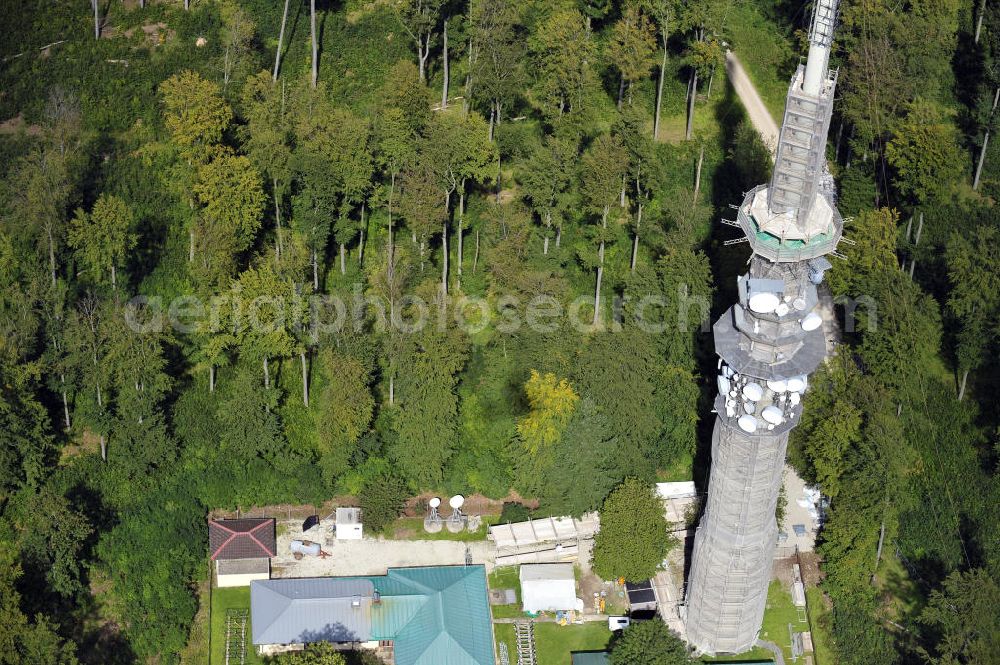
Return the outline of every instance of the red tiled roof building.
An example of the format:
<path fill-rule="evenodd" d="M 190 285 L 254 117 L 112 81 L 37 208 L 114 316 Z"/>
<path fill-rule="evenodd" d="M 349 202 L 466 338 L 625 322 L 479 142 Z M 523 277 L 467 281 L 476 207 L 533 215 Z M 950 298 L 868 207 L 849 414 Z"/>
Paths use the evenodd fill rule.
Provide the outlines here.
<path fill-rule="evenodd" d="M 210 520 L 209 525 L 209 541 L 212 560 L 225 560 L 259 558 L 268 558 L 276 555 L 275 518 L 243 518 L 234 519 Z"/>

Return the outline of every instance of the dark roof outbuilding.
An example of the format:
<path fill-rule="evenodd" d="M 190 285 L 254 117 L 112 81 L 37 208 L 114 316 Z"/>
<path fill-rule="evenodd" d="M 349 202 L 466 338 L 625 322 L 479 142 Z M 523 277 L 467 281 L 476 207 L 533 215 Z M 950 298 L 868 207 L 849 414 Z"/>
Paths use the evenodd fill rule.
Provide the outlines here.
<path fill-rule="evenodd" d="M 225 560 L 255 558 L 268 558 L 276 555 L 275 518 L 243 518 L 236 519 L 210 520 L 209 525 L 209 541 L 212 560 Z"/>

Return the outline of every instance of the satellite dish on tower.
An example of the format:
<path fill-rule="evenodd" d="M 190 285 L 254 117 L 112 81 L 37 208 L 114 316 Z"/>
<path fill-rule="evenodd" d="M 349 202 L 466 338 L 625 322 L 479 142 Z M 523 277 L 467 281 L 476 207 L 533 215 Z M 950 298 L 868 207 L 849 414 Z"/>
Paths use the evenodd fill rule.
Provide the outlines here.
<path fill-rule="evenodd" d="M 433 497 L 428 503 L 430 510 L 424 521 L 424 529 L 429 533 L 437 533 L 441 531 L 442 525 L 442 520 L 439 514 L 438 509 L 441 504 L 441 499 L 437 497 Z"/>
<path fill-rule="evenodd" d="M 751 296 L 748 301 L 748 305 L 752 312 L 765 314 L 773 312 L 779 304 L 780 300 L 776 294 L 767 291 L 757 293 Z"/>
<path fill-rule="evenodd" d="M 449 499 L 449 505 L 452 509 L 452 513 L 448 520 L 447 525 L 448 530 L 453 533 L 461 532 L 465 527 L 465 518 L 460 509 L 464 505 L 465 499 L 462 495 L 455 495 Z"/>
<path fill-rule="evenodd" d="M 803 330 L 810 332 L 817 329 L 822 325 L 823 321 L 821 316 L 814 312 L 811 312 L 802 319 L 800 324 Z"/>
<path fill-rule="evenodd" d="M 757 430 L 758 422 L 754 416 L 748 414 L 741 416 L 738 420 L 739 427 L 744 431 L 748 433 L 753 433 Z"/>

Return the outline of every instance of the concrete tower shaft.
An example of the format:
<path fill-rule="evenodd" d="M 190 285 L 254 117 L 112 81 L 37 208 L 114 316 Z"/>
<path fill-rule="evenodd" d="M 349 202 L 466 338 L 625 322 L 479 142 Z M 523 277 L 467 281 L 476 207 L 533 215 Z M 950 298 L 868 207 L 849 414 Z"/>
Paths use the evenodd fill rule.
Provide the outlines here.
<path fill-rule="evenodd" d="M 837 76 L 827 68 L 838 0 L 819 0 L 814 11 L 809 60 L 796 71 L 789 88 L 772 181 L 748 192 L 738 210 L 738 223 L 753 251 L 748 273 L 738 278 L 739 301 L 716 322 L 713 331 L 719 362 L 717 417 L 712 440 L 712 459 L 706 507 L 696 533 L 684 609 L 688 641 L 703 653 L 740 653 L 753 647 L 762 623 L 777 537 L 775 514 L 789 432 L 798 423 L 809 374 L 823 361 L 826 349 L 822 318 L 817 311 L 817 288 L 830 264 L 823 255 L 835 251 L 844 223 L 834 204 L 832 185 L 825 168 L 825 149 Z"/>

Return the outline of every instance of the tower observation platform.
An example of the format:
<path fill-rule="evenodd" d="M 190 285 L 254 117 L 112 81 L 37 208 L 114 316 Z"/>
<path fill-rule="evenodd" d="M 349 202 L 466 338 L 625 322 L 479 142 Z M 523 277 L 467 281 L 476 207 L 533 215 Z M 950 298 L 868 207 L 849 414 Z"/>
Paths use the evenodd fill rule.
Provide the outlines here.
<path fill-rule="evenodd" d="M 843 220 L 836 207 L 832 181 L 826 169 L 825 150 L 838 74 L 828 68 L 838 0 L 818 0 L 814 9 L 807 64 L 799 66 L 790 83 L 771 182 L 753 188 L 738 207 L 736 223 L 752 250 L 748 273 L 738 278 L 739 300 L 713 326 L 719 370 L 707 504 L 696 533 L 683 613 L 688 641 L 702 653 L 740 653 L 753 647 L 761 628 L 778 532 L 775 514 L 790 429 L 798 424 L 810 375 L 824 359 L 826 351 L 822 318 L 817 309 L 817 289 L 831 263 L 824 256 L 834 252 L 842 236 Z"/>

